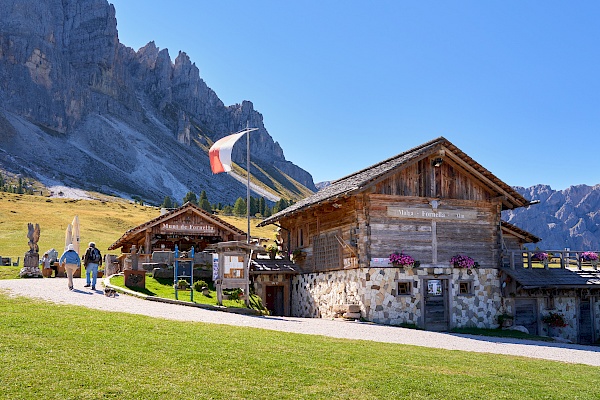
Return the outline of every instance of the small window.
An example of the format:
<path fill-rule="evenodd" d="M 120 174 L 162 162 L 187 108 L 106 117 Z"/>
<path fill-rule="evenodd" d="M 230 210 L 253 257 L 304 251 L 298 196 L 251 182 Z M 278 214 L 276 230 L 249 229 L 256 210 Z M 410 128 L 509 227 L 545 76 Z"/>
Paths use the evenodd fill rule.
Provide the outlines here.
<path fill-rule="evenodd" d="M 472 295 L 473 293 L 473 285 L 472 281 L 459 281 L 459 295 Z"/>
<path fill-rule="evenodd" d="M 408 281 L 401 281 L 403 282 L 398 282 L 398 286 L 397 295 L 412 295 L 412 282 Z"/>
<path fill-rule="evenodd" d="M 546 297 L 546 309 L 549 310 L 555 309 L 554 298 L 553 296 L 548 296 L 550 297 Z"/>

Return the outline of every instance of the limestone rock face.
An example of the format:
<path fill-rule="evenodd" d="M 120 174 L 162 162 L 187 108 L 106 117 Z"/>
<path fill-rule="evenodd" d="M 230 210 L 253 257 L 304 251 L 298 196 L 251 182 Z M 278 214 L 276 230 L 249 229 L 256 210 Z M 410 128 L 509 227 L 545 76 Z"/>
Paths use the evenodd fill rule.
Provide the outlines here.
<path fill-rule="evenodd" d="M 236 180 L 226 175 L 212 176 L 206 151 L 215 140 L 249 126 L 260 128 L 251 134 L 251 159 L 264 169 L 273 168 L 315 191 L 311 175 L 285 159 L 283 151 L 265 129 L 262 115 L 255 111 L 251 102 L 226 106 L 201 78 L 197 67 L 183 51 L 172 61 L 167 49 L 158 49 L 153 41 L 136 51 L 119 43 L 114 7 L 104 0 L 0 0 L 0 153 L 0 168 L 36 177 L 46 183 L 59 183 L 116 194 L 137 195 L 148 201 L 159 202 L 167 195 L 179 200 L 190 190 L 206 190 L 212 201 L 232 202 L 245 191 Z M 245 167 L 245 146 L 234 147 L 233 160 Z"/>
<path fill-rule="evenodd" d="M 600 185 L 591 186 L 585 185 L 572 186 L 562 191 L 553 190 L 547 185 L 538 185 L 527 188 L 515 187 L 518 192 L 529 200 L 540 200 L 540 203 L 532 206 L 503 212 L 503 219 L 543 239 L 537 245 L 540 249 L 551 250 L 562 250 L 566 248 L 577 251 L 600 250 Z"/>

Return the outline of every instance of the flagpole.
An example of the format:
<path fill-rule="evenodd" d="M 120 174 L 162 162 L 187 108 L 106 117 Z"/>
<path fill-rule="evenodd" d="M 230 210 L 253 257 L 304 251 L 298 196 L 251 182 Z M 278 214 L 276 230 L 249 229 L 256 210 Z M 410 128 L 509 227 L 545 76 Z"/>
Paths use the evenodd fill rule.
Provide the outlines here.
<path fill-rule="evenodd" d="M 246 135 L 247 137 L 247 243 L 250 244 L 250 139 L 249 122 L 247 121 L 246 129 L 247 131 Z"/>

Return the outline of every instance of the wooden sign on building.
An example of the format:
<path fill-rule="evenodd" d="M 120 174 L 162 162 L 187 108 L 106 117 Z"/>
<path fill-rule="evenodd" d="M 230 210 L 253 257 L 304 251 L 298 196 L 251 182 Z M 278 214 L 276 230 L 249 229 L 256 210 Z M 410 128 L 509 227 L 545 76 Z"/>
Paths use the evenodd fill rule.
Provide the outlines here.
<path fill-rule="evenodd" d="M 208 245 L 225 241 L 246 240 L 246 233 L 216 216 L 205 211 L 196 205 L 188 202 L 182 206 L 172 210 L 158 217 L 125 232 L 122 237 L 110 246 L 109 250 L 121 248 L 123 253 L 128 253 L 133 245 L 137 246 L 145 254 L 150 254 L 155 251 L 173 251 L 176 244 L 180 251 L 189 251 L 193 246 L 196 252 L 204 250 Z"/>

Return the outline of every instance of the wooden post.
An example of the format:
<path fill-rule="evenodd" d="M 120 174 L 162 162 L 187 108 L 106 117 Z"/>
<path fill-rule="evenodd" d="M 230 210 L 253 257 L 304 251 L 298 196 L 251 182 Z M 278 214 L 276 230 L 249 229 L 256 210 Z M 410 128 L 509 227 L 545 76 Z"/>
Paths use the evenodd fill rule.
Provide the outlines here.
<path fill-rule="evenodd" d="M 432 220 L 431 225 L 432 233 L 432 264 L 437 264 L 438 260 L 437 253 L 437 233 L 436 231 L 437 229 L 435 220 Z"/>
<path fill-rule="evenodd" d="M 511 270 L 515 270 L 515 258 L 514 260 L 515 252 L 513 251 L 511 251 L 510 262 L 510 266 Z"/>

